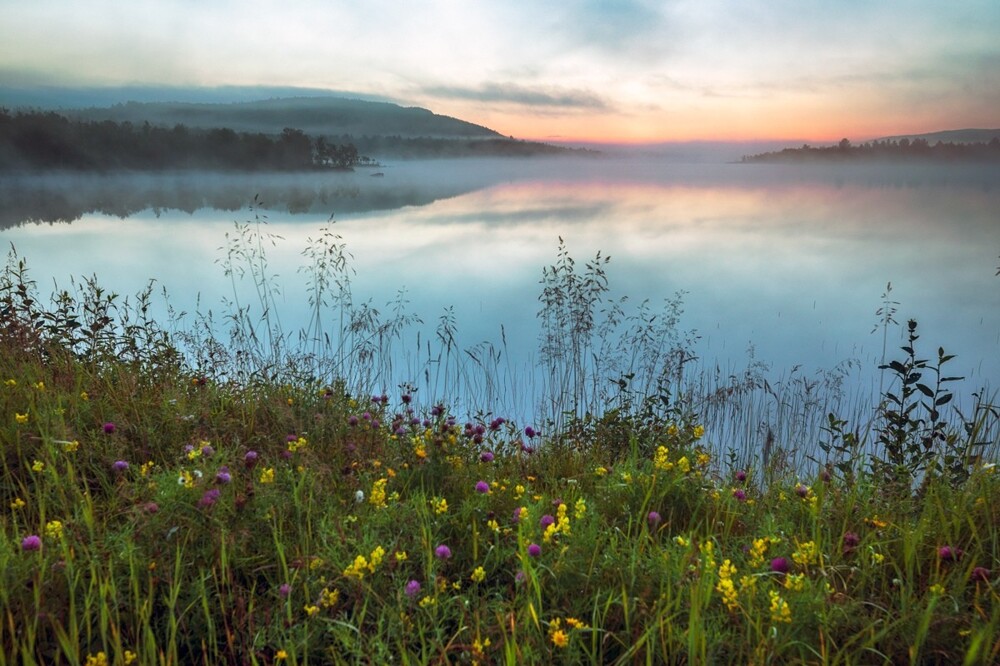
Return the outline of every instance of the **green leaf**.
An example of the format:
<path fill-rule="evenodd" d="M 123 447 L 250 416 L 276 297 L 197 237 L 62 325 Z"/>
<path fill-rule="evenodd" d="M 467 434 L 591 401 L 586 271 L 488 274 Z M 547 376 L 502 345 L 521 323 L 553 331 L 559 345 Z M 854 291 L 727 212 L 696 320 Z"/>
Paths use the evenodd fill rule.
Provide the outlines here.
<path fill-rule="evenodd" d="M 917 383 L 916 388 L 927 397 L 932 398 L 934 397 L 934 392 L 926 385 L 921 383 Z"/>

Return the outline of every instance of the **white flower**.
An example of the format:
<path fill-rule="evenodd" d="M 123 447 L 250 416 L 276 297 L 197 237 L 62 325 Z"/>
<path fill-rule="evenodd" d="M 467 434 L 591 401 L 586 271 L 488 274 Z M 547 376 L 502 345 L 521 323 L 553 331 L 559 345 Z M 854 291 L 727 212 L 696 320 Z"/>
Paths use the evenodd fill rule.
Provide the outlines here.
<path fill-rule="evenodd" d="M 363 491 L 359 489 L 355 493 L 355 502 L 359 504 L 365 502 L 365 495 Z"/>

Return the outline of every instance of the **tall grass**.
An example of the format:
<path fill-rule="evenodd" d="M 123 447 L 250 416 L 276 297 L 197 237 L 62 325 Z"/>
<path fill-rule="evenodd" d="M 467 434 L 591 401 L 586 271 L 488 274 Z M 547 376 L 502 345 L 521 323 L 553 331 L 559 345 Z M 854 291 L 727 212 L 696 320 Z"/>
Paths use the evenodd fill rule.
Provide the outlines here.
<path fill-rule="evenodd" d="M 87 280 L 44 301 L 21 258 L 12 252 L 0 280 L 0 527 L 0 664 L 617 663 L 997 663 L 1000 659 L 1000 475 L 996 474 L 998 412 L 984 393 L 969 413 L 944 414 L 943 392 L 930 386 L 930 398 L 907 375 L 890 377 L 886 391 L 901 399 L 864 404 L 843 391 L 849 365 L 809 378 L 796 369 L 775 377 L 751 357 L 745 369 L 721 371 L 693 358 L 679 294 L 659 307 L 610 298 L 599 255 L 580 275 L 565 246 L 542 276 L 540 387 L 510 362 L 506 342 L 459 349 L 454 316 L 445 310 L 430 338 L 403 344 L 416 319 L 401 296 L 383 312 L 351 294 L 349 256 L 341 239 L 327 226 L 305 254 L 311 321 L 295 334 L 281 326 L 266 256 L 266 220 L 258 217 L 231 236 L 222 266 L 235 285 L 229 313 L 218 323 L 210 312 L 171 313 L 165 324 L 149 317 L 152 287 L 126 300 Z M 508 409 L 525 392 L 538 408 L 528 419 Z M 895 483 L 900 468 L 913 471 L 912 485 Z M 254 301 L 240 300 L 241 281 L 249 281 Z"/>

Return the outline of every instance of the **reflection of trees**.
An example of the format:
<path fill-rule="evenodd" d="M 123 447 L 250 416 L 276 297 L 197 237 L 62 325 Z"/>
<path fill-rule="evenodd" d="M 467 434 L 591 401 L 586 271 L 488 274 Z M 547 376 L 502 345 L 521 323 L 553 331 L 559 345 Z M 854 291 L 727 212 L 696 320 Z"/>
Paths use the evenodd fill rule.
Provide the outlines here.
<path fill-rule="evenodd" d="M 476 189 L 486 183 L 438 182 L 422 186 L 398 184 L 389 179 L 373 179 L 363 175 L 364 188 L 353 182 L 335 182 L 351 174 L 304 174 L 279 177 L 263 174 L 256 178 L 221 174 L 196 173 L 156 176 L 18 176 L 0 181 L 0 229 L 16 226 L 25 222 L 72 222 L 87 214 L 96 213 L 125 218 L 144 210 L 160 211 L 177 210 L 190 213 L 207 208 L 228 211 L 246 210 L 256 194 L 268 209 L 292 213 L 315 213 L 326 217 L 333 213 L 352 213 L 424 205 L 440 198 L 454 196 Z"/>

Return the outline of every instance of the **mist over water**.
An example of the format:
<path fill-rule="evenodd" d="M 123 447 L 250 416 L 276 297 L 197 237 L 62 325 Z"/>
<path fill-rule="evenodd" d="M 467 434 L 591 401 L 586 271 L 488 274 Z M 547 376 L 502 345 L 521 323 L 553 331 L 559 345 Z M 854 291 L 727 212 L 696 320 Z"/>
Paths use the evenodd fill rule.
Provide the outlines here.
<path fill-rule="evenodd" d="M 890 281 L 898 325 L 888 328 L 888 358 L 898 357 L 906 319 L 918 319 L 922 357 L 933 358 L 939 345 L 957 356 L 949 373 L 966 376 L 965 392 L 996 385 L 1000 372 L 1000 195 L 1000 173 L 996 169 L 922 166 L 795 166 L 671 163 L 658 159 L 617 157 L 579 159 L 419 161 L 385 165 L 377 178 L 368 171 L 340 174 L 177 175 L 74 178 L 56 175 L 7 179 L 0 187 L 3 216 L 0 240 L 14 246 L 45 294 L 53 284 L 68 288 L 71 277 L 97 276 L 99 284 L 122 295 L 137 293 L 150 278 L 166 288 L 175 309 L 221 311 L 233 288 L 218 264 L 234 221 L 254 220 L 248 207 L 257 194 L 268 232 L 281 237 L 268 251 L 268 268 L 280 290 L 281 321 L 286 332 L 305 326 L 310 314 L 301 251 L 331 217 L 351 256 L 353 297 L 381 309 L 404 288 L 409 310 L 425 321 L 407 335 L 431 340 L 444 308 L 453 307 L 460 348 L 488 340 L 501 347 L 501 325 L 509 361 L 526 375 L 538 359 L 538 299 L 542 267 L 553 263 L 560 236 L 580 268 L 599 251 L 612 258 L 606 269 L 613 298 L 628 295 L 631 307 L 648 298 L 654 307 L 684 291 L 681 329 L 697 331 L 696 352 L 701 369 L 733 374 L 755 360 L 768 365 L 773 377 L 795 371 L 807 376 L 851 362 L 856 390 L 869 391 L 884 343 L 875 312 Z M 403 341 L 399 368 L 405 369 L 416 344 Z M 530 389 L 513 408 L 530 411 Z M 253 304 L 249 283 L 240 287 L 242 302 Z"/>

